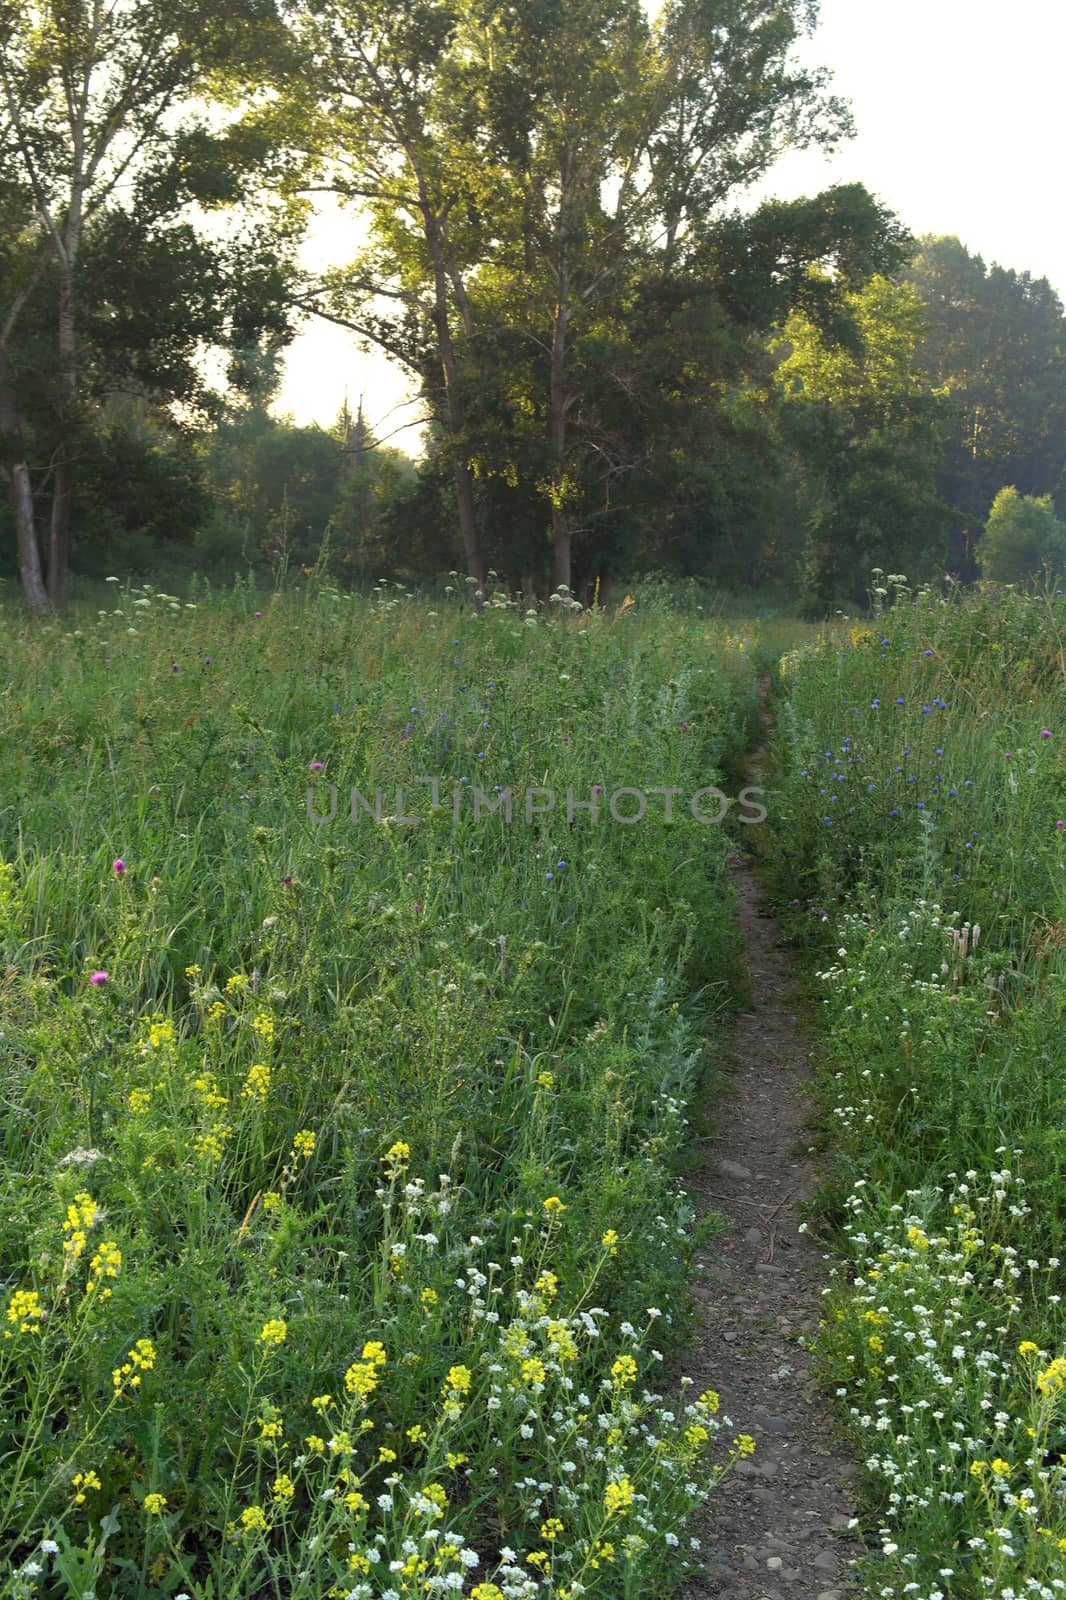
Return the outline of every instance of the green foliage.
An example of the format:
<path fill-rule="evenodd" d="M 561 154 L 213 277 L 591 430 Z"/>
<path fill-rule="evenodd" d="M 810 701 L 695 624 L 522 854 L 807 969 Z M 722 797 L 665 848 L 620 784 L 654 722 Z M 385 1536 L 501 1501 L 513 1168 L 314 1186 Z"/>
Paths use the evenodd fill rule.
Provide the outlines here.
<path fill-rule="evenodd" d="M 1015 487 L 1004 487 L 995 497 L 978 548 L 978 557 L 983 576 L 997 581 L 1014 583 L 1038 576 L 1046 569 L 1056 577 L 1066 571 L 1066 525 L 1059 521 L 1050 494 L 1039 497 L 1020 495 Z"/>
<path fill-rule="evenodd" d="M 937 495 L 935 481 L 944 404 L 917 368 L 917 352 L 925 325 L 921 303 L 915 291 L 879 276 L 843 301 L 851 331 L 846 341 L 831 340 L 803 313 L 795 311 L 783 327 L 783 356 L 774 378 L 783 400 L 782 427 L 797 451 L 801 506 L 808 532 L 805 560 L 805 589 L 809 607 L 822 616 L 838 602 L 862 599 L 865 573 L 881 564 L 924 578 L 943 570 L 950 514 Z"/>
<path fill-rule="evenodd" d="M 566 808 L 566 789 L 673 786 L 686 796 L 737 759 L 754 700 L 753 667 L 735 639 L 697 617 L 583 615 L 523 623 L 511 607 L 430 607 L 383 588 L 363 602 L 316 577 L 257 611 L 250 591 L 183 604 L 153 590 L 112 586 L 106 612 L 4 630 L 3 744 L 14 756 L 0 768 L 0 1075 L 6 1112 L 0 1131 L 0 1529 L 6 1561 L 0 1594 L 143 1596 L 347 1595 L 381 1572 L 410 1597 L 438 1573 L 473 1595 L 662 1592 L 684 1564 L 683 1519 L 747 1444 L 720 1431 L 716 1397 L 659 1399 L 658 1363 L 684 1323 L 684 1269 L 696 1235 L 674 1177 L 687 1143 L 686 1108 L 709 1063 L 708 1035 L 735 973 L 721 831 L 694 823 L 685 804 L 629 827 Z M 499 784 L 517 790 L 513 819 L 474 810 Z M 524 792 L 551 785 L 556 807 L 525 819 Z"/>
<path fill-rule="evenodd" d="M 838 625 L 784 659 L 771 862 L 795 928 L 820 954 L 816 978 L 827 1032 L 818 1092 L 826 1174 L 821 1214 L 837 1223 L 838 1266 L 818 1350 L 865 1469 L 867 1556 L 862 1565 L 867 1594 L 932 1593 L 948 1579 L 956 1600 L 1053 1588 L 1061 1580 L 1066 1533 L 1061 1490 L 1066 1388 L 1060 1255 L 1064 1226 L 1061 1032 L 1066 1001 L 1066 791 L 1062 759 L 1066 698 L 1061 656 L 1066 614 L 1060 594 L 988 590 L 969 600 L 910 589 L 898 575 L 875 574 L 873 625 Z"/>

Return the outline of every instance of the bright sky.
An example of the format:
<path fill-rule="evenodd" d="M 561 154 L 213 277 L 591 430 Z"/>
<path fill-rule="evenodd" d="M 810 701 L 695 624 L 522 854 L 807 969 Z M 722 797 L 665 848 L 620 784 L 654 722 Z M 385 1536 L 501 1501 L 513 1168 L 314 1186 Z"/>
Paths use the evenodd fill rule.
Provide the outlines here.
<path fill-rule="evenodd" d="M 1066 228 L 1061 201 L 1062 124 L 1061 71 L 1066 52 L 1066 7 L 1056 0 L 977 0 L 822 0 L 820 28 L 804 55 L 834 71 L 834 89 L 851 101 L 858 136 L 832 159 L 803 152 L 783 157 L 759 192 L 791 198 L 841 182 L 861 181 L 915 233 L 954 234 L 987 261 L 1048 277 L 1059 294 L 1066 294 Z M 292 413 L 299 424 L 331 423 L 347 391 L 352 409 L 362 392 L 368 420 L 381 437 L 419 415 L 417 404 L 402 408 L 411 391 L 403 373 L 381 357 L 364 355 L 343 331 L 314 321 L 290 348 L 278 409 Z M 336 212 L 322 215 L 309 242 L 307 260 L 343 261 L 354 225 Z M 418 453 L 417 429 L 396 432 L 391 442 Z"/>

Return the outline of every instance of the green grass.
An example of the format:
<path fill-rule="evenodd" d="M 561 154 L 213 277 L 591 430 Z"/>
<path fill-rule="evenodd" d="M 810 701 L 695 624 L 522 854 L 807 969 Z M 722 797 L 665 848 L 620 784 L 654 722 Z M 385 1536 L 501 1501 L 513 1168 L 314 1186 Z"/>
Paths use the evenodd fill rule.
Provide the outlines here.
<path fill-rule="evenodd" d="M 661 1592 L 686 1561 L 685 1516 L 741 1450 L 707 1400 L 655 1398 L 660 1357 L 682 1330 L 693 1220 L 675 1177 L 685 1153 L 688 1107 L 711 1062 L 708 1041 L 734 981 L 735 935 L 723 873 L 724 831 L 692 820 L 687 796 L 735 772 L 756 717 L 754 651 L 721 623 L 649 608 L 534 622 L 501 605 L 476 616 L 387 592 L 358 600 L 316 582 L 263 603 L 248 589 L 190 604 L 112 584 L 106 605 L 45 626 L 4 618 L 0 783 L 0 1459 L 0 1595 L 229 1597 L 418 1594 L 563 1597 Z M 668 826 L 660 795 L 633 826 L 609 816 L 613 791 L 665 787 L 681 796 Z M 512 820 L 486 809 L 499 787 L 516 791 Z M 554 809 L 525 813 L 531 789 L 554 790 Z M 597 786 L 600 817 L 565 809 Z"/>
<path fill-rule="evenodd" d="M 1062 1042 L 1066 1000 L 1066 656 L 1066 609 L 1060 596 L 997 591 L 960 601 L 906 594 L 869 625 L 836 627 L 782 661 L 771 863 L 795 935 L 815 953 L 828 1043 L 819 1091 L 827 1176 L 820 1203 L 841 1251 L 819 1352 L 865 1467 L 871 1558 L 864 1567 L 867 1596 L 1048 1596 L 1066 1592 L 1066 1427 L 1062 1253 L 1066 1227 L 1066 1055 Z"/>

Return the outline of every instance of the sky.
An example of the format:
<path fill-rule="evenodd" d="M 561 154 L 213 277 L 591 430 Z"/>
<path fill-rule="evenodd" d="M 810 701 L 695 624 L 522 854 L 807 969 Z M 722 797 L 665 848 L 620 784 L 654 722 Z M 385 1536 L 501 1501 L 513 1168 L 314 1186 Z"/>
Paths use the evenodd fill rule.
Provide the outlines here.
<path fill-rule="evenodd" d="M 1066 224 L 1062 196 L 1063 132 L 1061 74 L 1066 51 L 1066 6 L 1056 0 L 943 0 L 822 0 L 819 30 L 803 48 L 804 58 L 832 70 L 834 90 L 850 101 L 858 135 L 830 159 L 816 152 L 788 152 L 751 197 L 797 198 L 837 183 L 861 181 L 915 233 L 953 234 L 986 261 L 1047 277 L 1060 295 L 1066 294 Z M 291 414 L 299 425 L 332 423 L 347 396 L 353 411 L 362 394 L 366 416 L 378 437 L 417 454 L 419 406 L 403 372 L 380 356 L 364 354 L 344 331 L 315 320 L 291 346 L 276 411 Z M 354 222 L 334 207 L 318 215 L 304 251 L 309 264 L 342 262 L 357 240 Z"/>

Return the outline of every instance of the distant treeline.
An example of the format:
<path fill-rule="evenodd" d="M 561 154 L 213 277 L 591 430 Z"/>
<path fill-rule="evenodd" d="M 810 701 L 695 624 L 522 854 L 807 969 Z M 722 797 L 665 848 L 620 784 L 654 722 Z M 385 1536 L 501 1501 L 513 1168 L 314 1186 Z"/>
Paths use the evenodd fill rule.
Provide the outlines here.
<path fill-rule="evenodd" d="M 833 146 L 852 132 L 848 110 L 794 53 L 817 11 L 807 0 L 667 1 L 653 25 L 637 0 L 419 0 L 398 8 L 381 0 L 227 1 L 118 0 L 110 7 L 10 7 L 0 18 L 0 452 L 2 547 L 33 609 L 63 606 L 68 574 L 217 572 L 319 562 L 340 578 L 417 578 L 452 569 L 537 595 L 563 583 L 579 593 L 645 572 L 800 592 L 813 612 L 862 597 L 870 570 L 1012 579 L 1062 563 L 1066 535 L 1054 512 L 1066 469 L 1066 320 L 1047 280 L 984 263 L 952 238 L 915 239 L 859 184 L 744 210 L 745 197 L 786 146 Z M 428 452 L 418 464 L 373 437 L 358 409 L 324 431 L 272 417 L 285 347 L 311 313 L 354 332 L 416 377 L 428 419 Z M 334 194 L 352 211 L 353 260 L 324 274 L 300 266 L 298 252 L 316 191 Z"/>

